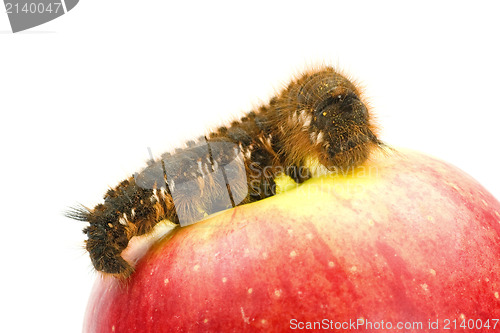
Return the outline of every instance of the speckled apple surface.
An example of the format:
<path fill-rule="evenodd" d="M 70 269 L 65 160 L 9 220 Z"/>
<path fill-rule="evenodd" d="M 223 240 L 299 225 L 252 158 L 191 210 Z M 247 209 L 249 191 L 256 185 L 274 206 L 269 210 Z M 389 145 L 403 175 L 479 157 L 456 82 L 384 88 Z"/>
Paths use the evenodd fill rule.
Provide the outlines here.
<path fill-rule="evenodd" d="M 423 328 L 414 327 L 403 332 L 426 332 L 430 322 L 440 321 L 434 332 L 466 332 L 469 328 L 445 329 L 447 320 L 450 328 L 470 319 L 492 325 L 500 316 L 500 203 L 472 178 L 454 166 L 419 153 L 404 150 L 396 153 L 375 156 L 363 166 L 348 174 L 318 177 L 269 199 L 235 208 L 191 226 L 176 229 L 154 244 L 136 264 L 136 271 L 126 283 L 110 277 L 98 279 L 89 301 L 83 332 L 206 332 L 285 331 L 319 321 L 324 326 L 347 322 L 357 322 L 356 332 L 375 331 L 362 325 L 379 323 L 378 332 L 399 332 L 394 326 L 399 322 L 422 322 Z M 381 321 L 394 325 L 391 330 L 379 327 Z"/>

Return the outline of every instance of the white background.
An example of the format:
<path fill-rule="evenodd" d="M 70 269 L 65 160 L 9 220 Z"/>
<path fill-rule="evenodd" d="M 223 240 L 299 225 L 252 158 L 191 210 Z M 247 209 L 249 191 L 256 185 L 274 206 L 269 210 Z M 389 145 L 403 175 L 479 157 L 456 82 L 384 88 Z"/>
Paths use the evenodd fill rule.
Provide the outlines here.
<path fill-rule="evenodd" d="M 416 149 L 437 156 L 458 166 L 473 176 L 499 199 L 500 193 L 498 170 L 500 65 L 500 31 L 499 8 L 488 2 L 416 2 L 412 5 L 393 2 L 326 1 L 322 2 L 250 2 L 246 5 L 209 1 L 179 5 L 179 1 L 82 0 L 74 9 L 62 17 L 23 33 L 12 35 L 6 14 L 0 13 L 0 72 L 1 216 L 1 332 L 80 332 L 89 291 L 96 277 L 83 247 L 82 223 L 64 218 L 61 212 L 78 201 L 90 207 L 99 202 L 106 189 L 142 167 L 148 158 L 148 146 L 157 155 L 265 101 L 293 75 L 308 65 L 326 63 L 337 64 L 363 83 L 382 129 L 381 138 L 391 145 Z"/>

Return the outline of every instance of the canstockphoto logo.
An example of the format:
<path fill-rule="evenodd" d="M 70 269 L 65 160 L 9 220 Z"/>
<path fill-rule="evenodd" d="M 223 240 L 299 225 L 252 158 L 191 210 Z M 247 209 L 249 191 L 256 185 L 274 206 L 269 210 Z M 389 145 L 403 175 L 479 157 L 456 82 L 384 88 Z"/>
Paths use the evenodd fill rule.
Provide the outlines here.
<path fill-rule="evenodd" d="M 45 23 L 63 15 L 75 7 L 79 0 L 62 0 L 58 1 L 52 0 L 4 0 L 7 15 L 8 15 L 11 27 L 14 33 L 28 29 Z"/>

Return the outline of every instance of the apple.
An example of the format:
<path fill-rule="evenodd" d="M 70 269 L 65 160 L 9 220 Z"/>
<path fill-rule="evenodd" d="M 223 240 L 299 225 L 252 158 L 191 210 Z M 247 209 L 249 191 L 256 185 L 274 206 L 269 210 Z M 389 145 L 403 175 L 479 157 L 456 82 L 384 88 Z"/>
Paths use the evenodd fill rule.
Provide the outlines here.
<path fill-rule="evenodd" d="M 226 332 L 312 330 L 328 329 L 347 332 L 500 332 L 500 203 L 471 177 L 452 165 L 416 152 L 400 151 L 388 154 L 376 154 L 364 165 L 346 174 L 328 175 L 315 178 L 262 201 L 234 208 L 190 226 L 175 229 L 155 242 L 136 263 L 135 273 L 125 282 L 109 277 L 98 278 L 90 298 L 84 324 L 84 332 Z"/>

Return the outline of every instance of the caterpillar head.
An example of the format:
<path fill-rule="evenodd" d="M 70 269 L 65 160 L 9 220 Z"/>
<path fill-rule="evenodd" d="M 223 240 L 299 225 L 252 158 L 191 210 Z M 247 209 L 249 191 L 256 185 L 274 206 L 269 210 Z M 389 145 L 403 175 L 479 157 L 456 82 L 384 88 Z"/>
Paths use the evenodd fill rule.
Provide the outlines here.
<path fill-rule="evenodd" d="M 328 67 L 312 73 L 307 73 L 291 85 L 288 89 L 287 102 L 280 108 L 291 114 L 286 125 L 290 129 L 287 133 L 293 133 L 288 140 L 287 150 L 291 151 L 292 163 L 299 163 L 304 157 L 301 151 L 308 151 L 309 155 L 317 159 L 330 170 L 346 169 L 358 166 L 366 160 L 373 148 L 378 147 L 383 144 L 377 139 L 368 106 L 363 100 L 360 90 L 350 81 L 332 68 Z"/>

